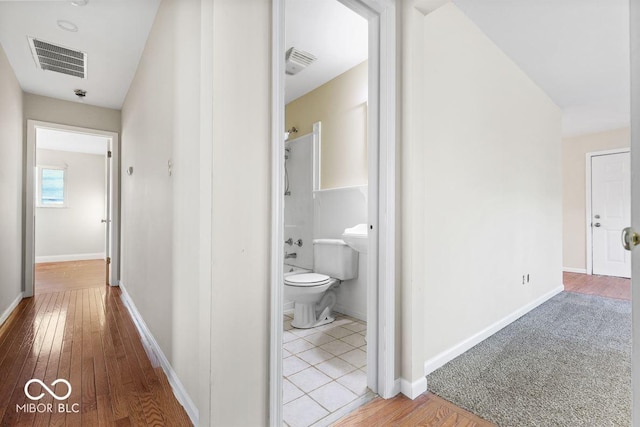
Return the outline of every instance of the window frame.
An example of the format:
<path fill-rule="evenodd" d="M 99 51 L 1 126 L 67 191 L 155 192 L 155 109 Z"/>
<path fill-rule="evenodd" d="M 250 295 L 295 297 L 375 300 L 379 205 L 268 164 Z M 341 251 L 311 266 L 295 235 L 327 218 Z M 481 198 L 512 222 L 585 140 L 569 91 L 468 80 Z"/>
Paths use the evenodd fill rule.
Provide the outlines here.
<path fill-rule="evenodd" d="M 36 165 L 36 197 L 35 204 L 37 208 L 67 208 L 69 204 L 68 203 L 68 166 L 40 165 Z M 42 173 L 44 169 L 53 170 L 59 170 L 63 171 L 63 202 L 60 204 L 50 204 L 42 202 Z"/>

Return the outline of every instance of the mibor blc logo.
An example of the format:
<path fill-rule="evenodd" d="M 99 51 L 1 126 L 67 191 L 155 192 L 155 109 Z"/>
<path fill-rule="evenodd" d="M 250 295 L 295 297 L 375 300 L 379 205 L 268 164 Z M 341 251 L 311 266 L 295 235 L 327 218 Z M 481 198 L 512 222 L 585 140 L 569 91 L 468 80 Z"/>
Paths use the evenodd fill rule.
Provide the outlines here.
<path fill-rule="evenodd" d="M 25 396 L 32 401 L 38 401 L 48 394 L 58 401 L 66 400 L 71 395 L 72 387 L 68 380 L 62 379 L 57 379 L 50 384 L 50 387 L 42 381 L 38 379 L 31 379 L 25 384 L 24 389 Z M 33 402 L 20 405 L 16 405 L 16 412 L 39 413 L 78 413 L 80 410 L 78 403 L 71 404 L 67 403 L 34 403 Z M 57 395 L 53 389 L 60 383 L 66 385 L 66 393 L 62 395 Z M 38 395 L 33 395 L 30 390 L 30 386 L 35 383 L 42 387 L 42 391 Z"/>

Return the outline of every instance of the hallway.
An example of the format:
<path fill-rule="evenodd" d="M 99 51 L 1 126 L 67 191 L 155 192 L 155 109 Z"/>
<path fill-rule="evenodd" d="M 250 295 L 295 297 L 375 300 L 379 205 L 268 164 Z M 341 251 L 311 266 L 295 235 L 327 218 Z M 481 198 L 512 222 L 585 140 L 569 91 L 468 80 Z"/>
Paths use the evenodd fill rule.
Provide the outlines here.
<path fill-rule="evenodd" d="M 188 416 L 173 394 L 170 384 L 152 353 L 147 353 L 134 324 L 120 298 L 121 291 L 117 288 L 89 284 L 82 289 L 78 286 L 38 293 L 32 298 L 24 299 L 0 329 L 0 403 L 0 424 L 4 426 L 59 425 L 97 426 L 102 425 L 131 426 L 191 426 Z M 70 396 L 63 400 L 56 400 L 37 384 L 31 384 L 28 390 L 32 397 L 44 392 L 44 398 L 34 401 L 25 398 L 24 385 L 32 378 L 41 379 L 48 385 L 60 378 L 68 380 L 72 388 Z M 65 396 L 66 385 L 58 383 L 53 389 L 56 395 Z M 34 402 L 37 406 L 22 405 Z"/>

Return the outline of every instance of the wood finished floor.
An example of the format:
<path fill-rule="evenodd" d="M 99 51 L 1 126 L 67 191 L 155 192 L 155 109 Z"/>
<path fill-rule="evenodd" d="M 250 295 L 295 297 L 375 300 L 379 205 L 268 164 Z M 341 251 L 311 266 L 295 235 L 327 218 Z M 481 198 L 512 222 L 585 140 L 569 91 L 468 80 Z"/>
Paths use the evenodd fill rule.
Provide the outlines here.
<path fill-rule="evenodd" d="M 427 391 L 413 401 L 401 395 L 388 400 L 378 398 L 360 408 L 336 423 L 334 427 L 371 426 L 396 426 L 401 427 L 429 426 L 450 427 L 493 426 L 493 424 Z M 563 281 L 566 291 L 629 300 L 631 299 L 631 279 L 564 272 Z"/>
<path fill-rule="evenodd" d="M 626 300 L 631 300 L 631 280 L 626 278 L 603 276 L 564 272 L 563 275 L 563 282 L 565 287 L 565 291 L 586 294 L 595 295 Z"/>
<path fill-rule="evenodd" d="M 68 290 L 58 290 L 64 265 L 45 269 L 37 276 L 40 283 L 33 298 L 24 299 L 0 328 L 0 426 L 191 426 L 188 416 L 176 399 L 164 373 L 153 356 L 145 350 L 135 326 L 120 298 L 121 290 L 104 285 L 104 262 L 99 270 L 98 286 L 93 282 L 88 272 L 96 267 L 89 262 L 85 271 L 81 265 L 67 263 L 69 283 Z M 78 413 L 52 412 L 29 412 L 17 409 L 17 405 L 33 402 L 25 397 L 24 386 L 32 377 L 39 379 L 48 385 L 58 378 L 68 379 L 72 386 L 72 393 L 66 400 L 56 401 L 48 393 L 35 403 L 54 404 L 55 410 L 61 402 L 68 408 L 79 409 Z M 60 397 L 67 391 L 65 384 L 57 384 L 53 390 Z M 42 389 L 40 385 L 32 384 L 29 389 L 31 395 L 39 395 Z M 53 285 L 47 290 L 47 271 L 51 273 Z"/>
<path fill-rule="evenodd" d="M 471 413 L 427 391 L 427 393 L 418 396 L 415 400 L 411 400 L 404 396 L 400 395 L 392 399 L 386 400 L 379 398 L 362 407 L 334 424 L 334 427 L 352 427 L 356 426 L 369 427 L 377 426 L 410 427 L 418 426 L 449 427 L 487 427 L 495 425 Z"/>

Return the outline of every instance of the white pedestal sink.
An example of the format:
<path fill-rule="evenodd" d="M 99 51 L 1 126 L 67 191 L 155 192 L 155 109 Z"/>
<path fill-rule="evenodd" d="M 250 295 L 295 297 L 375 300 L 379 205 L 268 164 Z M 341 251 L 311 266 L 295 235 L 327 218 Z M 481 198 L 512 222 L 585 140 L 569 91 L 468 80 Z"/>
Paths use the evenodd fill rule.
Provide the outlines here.
<path fill-rule="evenodd" d="M 351 228 L 346 228 L 342 234 L 342 238 L 346 244 L 352 248 L 360 253 L 367 253 L 368 245 L 368 224 L 359 224 Z"/>

